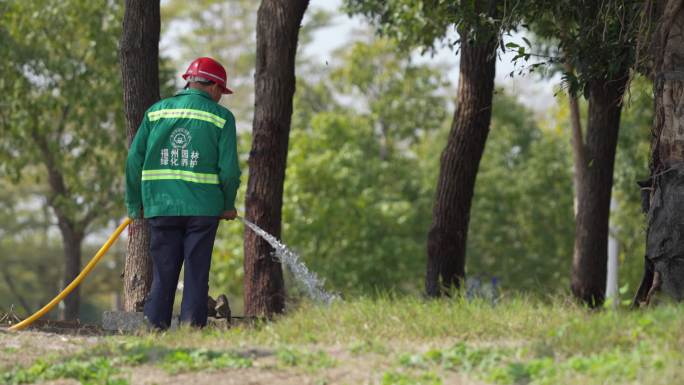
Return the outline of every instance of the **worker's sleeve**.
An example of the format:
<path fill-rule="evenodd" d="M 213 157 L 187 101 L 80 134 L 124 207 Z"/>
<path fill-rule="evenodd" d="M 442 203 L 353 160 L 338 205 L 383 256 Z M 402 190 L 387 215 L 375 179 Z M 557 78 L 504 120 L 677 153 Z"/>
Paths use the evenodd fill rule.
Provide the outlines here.
<path fill-rule="evenodd" d="M 142 172 L 144 163 L 149 132 L 149 122 L 147 118 L 147 113 L 143 121 L 139 128 L 129 149 L 126 165 L 126 205 L 129 218 L 138 219 L 142 208 L 142 193 L 141 189 L 142 177 Z"/>
<path fill-rule="evenodd" d="M 227 120 L 219 136 L 218 151 L 219 157 L 218 161 L 219 171 L 219 177 L 224 197 L 224 211 L 235 210 L 235 201 L 237 192 L 240 182 L 240 173 L 237 146 L 235 118 L 231 115 Z"/>

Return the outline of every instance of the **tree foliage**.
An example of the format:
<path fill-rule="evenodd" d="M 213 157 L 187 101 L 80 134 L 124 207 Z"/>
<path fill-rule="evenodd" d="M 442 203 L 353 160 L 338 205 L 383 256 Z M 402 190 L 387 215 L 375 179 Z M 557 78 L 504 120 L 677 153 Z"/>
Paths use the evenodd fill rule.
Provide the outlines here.
<path fill-rule="evenodd" d="M 423 183 L 418 152 L 422 143 L 442 126 L 446 117 L 446 101 L 440 93 L 446 83 L 439 70 L 423 65 L 416 65 L 395 55 L 396 47 L 391 41 L 380 39 L 367 42 L 358 42 L 339 52 L 341 65 L 333 70 L 326 89 L 321 89 L 319 84 L 308 84 L 297 93 L 296 111 L 317 107 L 305 104 L 309 100 L 320 99 L 328 101 L 325 107 L 314 110 L 307 114 L 295 114 L 299 119 L 294 120 L 284 206 L 285 229 L 284 238 L 299 249 L 315 271 L 319 271 L 336 289 L 357 293 L 376 288 L 416 289 L 417 276 L 406 272 L 418 272 L 423 262 L 425 229 L 431 203 L 430 184 Z"/>
<path fill-rule="evenodd" d="M 54 210 L 75 223 L 83 230 L 92 222 L 110 217 L 113 209 L 119 206 L 122 187 L 119 176 L 125 149 L 125 133 L 122 125 L 120 76 L 118 72 L 117 53 L 121 8 L 117 3 L 70 0 L 66 1 L 41 0 L 28 2 L 14 1 L 7 3 L 2 18 L 2 29 L 9 39 L 10 52 L 2 60 L 3 79 L 0 83 L 0 102 L 4 107 L 0 111 L 3 140 L 0 144 L 5 158 L 3 164 L 8 174 L 15 180 L 21 179 L 23 171 L 32 166 L 40 166 L 42 171 L 37 176 L 44 184 L 51 178 L 63 178 L 63 191 L 50 190 L 47 200 Z"/>
<path fill-rule="evenodd" d="M 610 79 L 623 73 L 634 65 L 637 51 L 637 42 L 642 24 L 640 20 L 644 2 L 631 0 L 622 1 L 566 0 L 561 1 L 551 0 L 535 0 L 528 3 L 524 8 L 524 18 L 529 28 L 539 37 L 540 49 L 546 55 L 548 60 L 545 64 L 553 64 L 561 62 L 569 64 L 572 72 L 565 71 L 563 76 L 565 83 L 572 95 L 580 94 L 588 97 L 587 85 L 590 81 L 598 79 Z M 522 47 L 516 47 L 523 50 L 513 60 L 529 60 L 531 53 Z"/>
<path fill-rule="evenodd" d="M 519 19 L 519 14 L 515 10 L 521 6 L 515 2 L 499 1 L 465 0 L 458 1 L 438 0 L 423 1 L 401 0 L 345 0 L 345 10 L 350 14 L 360 14 L 370 19 L 379 34 L 396 39 L 405 48 L 419 47 L 426 51 L 434 51 L 440 44 L 456 48 L 462 38 L 466 38 L 472 42 L 486 42 L 515 27 Z M 453 30 L 458 31 L 460 38 L 454 38 L 451 34 Z"/>

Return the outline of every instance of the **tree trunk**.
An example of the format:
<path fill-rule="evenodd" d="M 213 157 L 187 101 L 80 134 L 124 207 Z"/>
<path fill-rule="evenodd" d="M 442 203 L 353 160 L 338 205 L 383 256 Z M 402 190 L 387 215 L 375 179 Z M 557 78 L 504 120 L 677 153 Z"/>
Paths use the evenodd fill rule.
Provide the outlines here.
<path fill-rule="evenodd" d="M 63 283 L 62 287 L 68 286 L 78 275 L 81 270 L 81 244 L 84 236 L 83 232 L 75 230 L 73 224 L 61 219 L 59 221 L 59 228 L 62 236 L 65 261 L 65 268 L 63 278 Z M 64 300 L 65 307 L 59 317 L 64 320 L 74 320 L 78 318 L 80 306 L 80 286 L 77 286 Z"/>
<path fill-rule="evenodd" d="M 468 42 L 468 36 L 461 36 L 460 74 L 457 99 L 458 106 L 455 112 L 447 144 L 441 156 L 441 164 L 433 213 L 432 225 L 428 234 L 427 250 L 428 254 L 427 269 L 425 287 L 428 296 L 436 297 L 453 287 L 458 288 L 461 280 L 465 279 L 465 253 L 471 203 L 477 172 L 489 130 L 491 116 L 495 69 L 495 42 L 477 45 Z"/>
<path fill-rule="evenodd" d="M 249 177 L 246 195 L 246 218 L 275 236 L 280 238 L 283 185 L 285 174 L 293 98 L 295 90 L 295 60 L 300 24 L 309 0 L 263 0 L 257 13 L 257 47 L 255 85 L 255 109 L 253 125 L 253 141 L 249 159 Z M 282 266 L 271 258 L 272 248 L 254 233 L 246 228 L 244 246 L 244 298 L 245 314 L 250 316 L 267 315 L 283 312 L 285 303 Z"/>
<path fill-rule="evenodd" d="M 589 85 L 589 105 L 586 138 L 582 152 L 584 163 L 576 162 L 577 194 L 576 228 L 571 285 L 573 295 L 592 307 L 601 306 L 605 298 L 608 232 L 613 172 L 623 96 L 628 77 L 626 70 L 610 79 L 592 80 Z"/>
<path fill-rule="evenodd" d="M 684 240 L 682 220 L 684 216 L 684 120 L 681 115 L 684 110 L 684 5 L 682 0 L 670 0 L 655 3 L 658 9 L 656 13 L 658 22 L 651 44 L 651 53 L 653 57 L 653 72 L 655 105 L 655 115 L 651 156 L 651 182 L 645 184 L 650 191 L 648 202 L 648 219 L 644 278 L 634 300 L 634 305 L 650 302 L 654 293 L 662 289 L 668 295 L 679 301 L 684 300 Z"/>
<path fill-rule="evenodd" d="M 46 168 L 50 190 L 47 202 L 55 214 L 63 241 L 63 246 L 65 262 L 65 267 L 62 286 L 63 288 L 70 284 L 75 277 L 80 273 L 81 263 L 81 245 L 84 235 L 83 229 L 87 227 L 89 220 L 85 219 L 79 224 L 74 219 L 70 218 L 60 203 L 72 199 L 66 186 L 63 175 L 49 148 L 46 138 L 40 134 L 34 126 L 30 135 L 43 154 L 43 161 Z M 65 307 L 59 318 L 66 320 L 73 320 L 78 318 L 80 305 L 80 290 L 78 286 L 64 299 Z M 63 111 L 63 123 L 70 108 L 66 106 Z M 63 127 L 61 122 L 58 128 Z"/>
<path fill-rule="evenodd" d="M 579 102 L 578 97 L 568 90 L 568 101 L 570 113 L 571 131 L 571 142 L 573 151 L 574 167 L 573 183 L 574 191 L 577 192 L 582 179 L 580 174 L 584 168 L 579 166 L 585 163 L 583 132 L 581 122 Z M 565 69 L 567 74 L 574 76 L 574 70 L 572 66 L 569 62 L 565 62 Z M 573 204 L 574 214 L 577 215 L 578 201 L 577 193 L 575 193 Z"/>
<path fill-rule="evenodd" d="M 154 103 L 159 100 L 159 66 L 158 51 L 160 28 L 160 1 L 126 0 L 121 43 L 120 59 L 122 74 L 124 106 L 127 128 L 128 143 L 131 143 L 143 118 L 144 112 Z M 124 296 L 124 311 L 141 311 L 150 288 L 152 277 L 151 258 L 149 254 L 150 235 L 148 226 L 145 220 L 134 220 L 129 227 L 127 251 L 123 276 Z"/>

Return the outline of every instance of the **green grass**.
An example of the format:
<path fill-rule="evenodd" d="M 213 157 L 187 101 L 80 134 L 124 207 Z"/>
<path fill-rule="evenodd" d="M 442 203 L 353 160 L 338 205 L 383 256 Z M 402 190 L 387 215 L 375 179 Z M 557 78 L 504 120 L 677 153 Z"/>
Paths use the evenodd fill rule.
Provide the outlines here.
<path fill-rule="evenodd" d="M 48 360 L 39 360 L 29 367 L 16 369 L 7 373 L 0 375 L 0 383 L 9 385 L 30 383 L 65 378 L 75 379 L 86 385 L 122 385 L 130 383 L 121 372 L 120 367 L 133 367 L 145 364 L 150 364 L 158 366 L 170 374 L 176 374 L 184 372 L 248 368 L 252 366 L 252 358 L 232 351 L 221 351 L 199 348 L 195 349 L 169 348 L 154 344 L 149 338 L 138 341 L 125 340 L 121 342 L 114 338 L 100 345 L 65 359 L 55 358 Z"/>
<path fill-rule="evenodd" d="M 316 372 L 320 369 L 332 368 L 336 366 L 336 360 L 329 355 L 325 351 L 319 350 L 310 351 L 289 347 L 284 348 L 280 348 L 276 353 L 278 364 L 284 367 L 300 367 L 308 369 L 312 372 Z"/>
<path fill-rule="evenodd" d="M 161 366 L 168 372 L 174 374 L 181 372 L 214 369 L 229 369 L 248 368 L 252 366 L 252 359 L 233 352 L 225 352 L 202 349 L 178 349 L 172 351 L 165 355 Z"/>
<path fill-rule="evenodd" d="M 684 306 L 668 305 L 641 311 L 615 310 L 590 311 L 561 298 L 545 301 L 523 297 L 504 299 L 497 305 L 477 301 L 451 300 L 426 301 L 416 298 L 396 298 L 388 296 L 371 299 L 357 299 L 324 307 L 305 305 L 275 321 L 225 330 L 201 330 L 183 329 L 166 333 L 107 337 L 98 345 L 74 356 L 58 358 L 48 365 L 44 362 L 3 375 L 3 384 L 28 383 L 22 378 L 81 378 L 80 363 L 94 369 L 95 377 L 82 380 L 94 384 L 126 383 L 109 381 L 126 381 L 125 369 L 141 365 L 154 365 L 170 374 L 193 371 L 246 369 L 255 365 L 277 370 L 299 371 L 321 379 L 316 382 L 327 383 L 325 373 L 336 368 L 355 369 L 360 362 L 371 361 L 381 364 L 374 376 L 377 384 L 449 384 L 447 377 L 457 374 L 495 384 L 599 384 L 610 383 L 659 384 L 682 383 L 684 354 L 679 347 L 684 346 Z M 258 357 L 248 353 L 256 347 L 267 353 Z M 61 365 L 61 369 L 49 369 Z"/>
<path fill-rule="evenodd" d="M 382 385 L 442 385 L 443 382 L 439 376 L 434 373 L 424 373 L 417 375 L 415 375 L 393 371 L 390 371 L 383 374 L 381 382 Z"/>
<path fill-rule="evenodd" d="M 125 385 L 130 384 L 128 380 L 119 376 L 120 372 L 117 368 L 113 366 L 110 360 L 102 357 L 87 359 L 72 358 L 62 362 L 51 363 L 40 360 L 27 368 L 15 370 L 11 372 L 3 374 L 0 378 L 3 384 L 25 384 L 59 379 L 63 378 L 74 379 L 85 385 Z"/>

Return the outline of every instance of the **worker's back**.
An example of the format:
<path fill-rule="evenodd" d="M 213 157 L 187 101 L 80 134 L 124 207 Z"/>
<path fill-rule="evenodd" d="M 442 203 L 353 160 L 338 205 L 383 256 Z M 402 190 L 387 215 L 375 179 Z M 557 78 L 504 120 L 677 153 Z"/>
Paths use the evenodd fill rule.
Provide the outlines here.
<path fill-rule="evenodd" d="M 141 194 L 145 217 L 166 216 L 220 216 L 223 211 L 233 209 L 235 193 L 239 180 L 239 171 L 236 154 L 234 117 L 230 111 L 212 100 L 207 93 L 194 89 L 186 89 L 175 96 L 159 101 L 148 110 L 129 152 L 129 158 L 143 155 L 142 169 L 127 169 L 127 184 L 135 184 L 134 178 L 139 175 L 141 183 Z M 130 214 L 136 203 L 127 197 Z M 128 196 L 137 195 L 127 187 Z M 137 161 L 129 159 L 128 168 Z"/>

